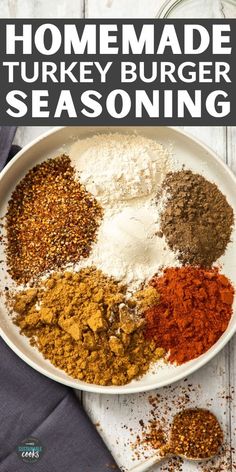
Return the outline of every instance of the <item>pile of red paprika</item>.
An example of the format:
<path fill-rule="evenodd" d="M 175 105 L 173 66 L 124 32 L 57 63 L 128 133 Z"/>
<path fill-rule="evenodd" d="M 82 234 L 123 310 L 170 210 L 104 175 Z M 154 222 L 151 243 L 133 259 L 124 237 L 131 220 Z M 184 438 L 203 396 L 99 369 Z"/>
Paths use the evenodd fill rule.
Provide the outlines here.
<path fill-rule="evenodd" d="M 160 296 L 159 303 L 146 311 L 146 336 L 156 341 L 157 345 L 165 348 L 168 353 L 168 360 L 173 363 L 180 364 L 195 358 L 207 351 L 217 341 L 227 328 L 232 314 L 232 307 L 234 296 L 234 289 L 228 278 L 218 272 L 218 268 L 207 269 L 196 267 L 187 266 L 179 268 L 166 268 L 162 276 L 153 278 L 150 283 L 158 292 Z"/>

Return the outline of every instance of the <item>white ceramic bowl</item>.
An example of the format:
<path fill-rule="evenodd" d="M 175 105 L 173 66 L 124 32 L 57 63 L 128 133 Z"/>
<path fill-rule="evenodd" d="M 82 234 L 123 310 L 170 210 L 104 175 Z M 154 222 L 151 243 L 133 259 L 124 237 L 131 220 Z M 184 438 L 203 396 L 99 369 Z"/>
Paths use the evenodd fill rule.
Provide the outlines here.
<path fill-rule="evenodd" d="M 148 373 L 139 380 L 133 381 L 129 385 L 103 387 L 86 383 L 78 380 L 73 379 L 64 372 L 51 365 L 35 348 L 31 347 L 27 338 L 19 334 L 18 329 L 12 322 L 2 300 L 0 306 L 0 334 L 14 352 L 23 360 L 36 370 L 54 380 L 77 389 L 100 393 L 120 394 L 145 391 L 171 384 L 189 375 L 201 367 L 214 357 L 228 342 L 236 330 L 236 315 L 235 311 L 227 330 L 214 346 L 207 352 L 198 358 L 180 366 L 162 366 L 156 370 L 156 373 Z M 21 151 L 6 167 L 0 175 L 0 216 L 5 214 L 8 200 L 15 186 L 30 168 L 49 157 L 54 156 L 66 151 L 75 138 L 81 138 L 90 136 L 96 133 L 105 133 L 110 132 L 129 133 L 133 132 L 135 128 L 125 127 L 114 128 L 78 127 L 66 127 L 62 128 L 56 128 L 34 140 Z M 172 146 L 174 156 L 182 164 L 196 172 L 200 172 L 208 179 L 215 182 L 226 196 L 236 215 L 236 178 L 229 169 L 215 154 L 202 143 L 183 132 L 174 128 L 164 127 L 141 127 L 136 129 L 137 133 L 157 140 L 167 146 Z M 234 229 L 232 240 L 227 249 L 226 253 L 219 261 L 222 265 L 222 272 L 230 278 L 235 286 L 236 278 L 236 238 Z M 11 285 L 11 281 L 7 273 L 5 264 L 3 263 L 0 290 L 7 285 Z M 4 260 L 5 256 L 3 249 L 0 258 Z"/>

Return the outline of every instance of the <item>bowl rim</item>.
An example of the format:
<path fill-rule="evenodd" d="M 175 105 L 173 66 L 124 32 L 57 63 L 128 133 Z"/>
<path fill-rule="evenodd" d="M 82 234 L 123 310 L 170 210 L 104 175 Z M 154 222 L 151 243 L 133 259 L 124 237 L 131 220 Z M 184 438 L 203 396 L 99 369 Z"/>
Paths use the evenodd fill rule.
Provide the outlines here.
<path fill-rule="evenodd" d="M 78 380 L 73 378 L 63 379 L 58 375 L 47 371 L 47 369 L 41 366 L 27 355 L 17 346 L 9 338 L 2 327 L 0 318 L 0 336 L 13 351 L 19 357 L 31 367 L 40 373 L 53 380 L 75 389 L 94 393 L 109 394 L 113 395 L 122 394 L 140 393 L 158 389 L 177 382 L 197 371 L 215 357 L 227 344 L 236 332 L 236 325 L 227 328 L 229 332 L 225 331 L 225 336 L 219 339 L 216 344 L 198 358 L 194 359 L 194 364 L 186 363 L 186 369 L 176 374 L 172 373 L 172 378 L 159 381 L 157 376 L 157 381 L 149 385 L 141 385 L 129 384 L 118 386 L 102 386 L 95 384 L 90 384 L 80 381 L 82 384 L 77 384 Z M 236 184 L 236 176 L 229 167 L 212 149 L 199 139 L 185 131 L 173 126 L 164 127 L 172 130 L 185 137 L 191 140 L 201 147 L 212 156 Z M 0 174 L 0 184 L 8 171 L 22 155 L 36 144 L 68 127 L 62 126 L 60 127 L 54 127 L 48 131 L 44 132 L 21 149 L 17 154 L 4 168 Z M 97 127 L 91 125 L 90 129 L 108 130 L 110 131 L 115 128 L 119 128 L 120 131 L 128 128 L 125 126 L 114 127 L 106 126 Z M 158 129 L 158 126 L 144 127 L 147 128 Z M 130 127 L 137 129 L 140 127 Z M 89 127 L 80 127 L 84 129 Z"/>

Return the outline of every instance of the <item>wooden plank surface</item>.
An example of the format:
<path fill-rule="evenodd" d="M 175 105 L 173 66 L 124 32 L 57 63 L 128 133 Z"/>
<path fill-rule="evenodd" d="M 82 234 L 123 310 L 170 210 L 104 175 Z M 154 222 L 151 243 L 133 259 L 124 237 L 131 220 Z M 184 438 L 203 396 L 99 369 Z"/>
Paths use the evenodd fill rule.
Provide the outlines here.
<path fill-rule="evenodd" d="M 84 0 L 73 0 L 71 1 L 65 0 L 2 0 L 0 2 L 0 17 L 3 18 L 76 18 L 83 17 L 84 13 Z"/>
<path fill-rule="evenodd" d="M 135 18 L 152 18 L 156 16 L 163 2 L 162 0 L 96 0 L 85 0 L 85 13 L 86 17 L 91 18 Z"/>

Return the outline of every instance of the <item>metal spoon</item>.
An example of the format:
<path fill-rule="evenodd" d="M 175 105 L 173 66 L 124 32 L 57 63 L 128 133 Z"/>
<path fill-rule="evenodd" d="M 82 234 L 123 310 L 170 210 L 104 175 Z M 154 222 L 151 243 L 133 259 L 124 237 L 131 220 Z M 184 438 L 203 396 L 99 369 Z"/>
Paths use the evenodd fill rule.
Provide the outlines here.
<path fill-rule="evenodd" d="M 175 416 L 171 428 L 169 438 L 169 442 L 161 448 L 152 456 L 136 466 L 130 469 L 129 468 L 129 472 L 145 472 L 149 470 L 154 465 L 161 462 L 166 459 L 172 457 L 179 457 L 186 460 L 191 461 L 205 461 L 213 459 L 217 454 L 223 442 L 223 433 L 220 426 L 219 422 L 215 419 L 218 426 L 222 433 L 222 438 L 221 444 L 219 444 L 218 450 L 213 454 L 209 456 L 205 457 L 191 457 L 175 452 L 171 447 L 173 430 L 174 422 L 176 417 Z M 204 410 L 197 409 L 193 409 L 199 412 Z M 187 412 L 188 410 L 184 410 Z"/>

